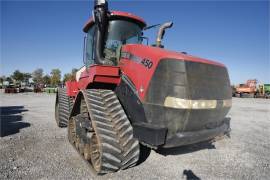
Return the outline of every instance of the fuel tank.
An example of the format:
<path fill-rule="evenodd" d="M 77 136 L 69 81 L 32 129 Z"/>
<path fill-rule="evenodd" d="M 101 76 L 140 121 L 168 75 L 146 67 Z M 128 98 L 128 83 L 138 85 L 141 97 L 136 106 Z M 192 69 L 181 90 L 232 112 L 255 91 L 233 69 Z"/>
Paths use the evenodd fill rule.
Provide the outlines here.
<path fill-rule="evenodd" d="M 129 46 L 121 52 L 123 52 L 121 66 L 123 73 L 123 79 L 116 91 L 134 127 L 135 136 L 141 141 L 152 146 L 173 147 L 190 144 L 212 139 L 217 136 L 227 133 L 230 129 L 229 120 L 226 116 L 231 107 L 231 90 L 229 76 L 226 67 L 222 64 L 191 56 L 179 53 L 175 53 L 158 48 L 153 48 L 149 47 L 142 52 Z"/>

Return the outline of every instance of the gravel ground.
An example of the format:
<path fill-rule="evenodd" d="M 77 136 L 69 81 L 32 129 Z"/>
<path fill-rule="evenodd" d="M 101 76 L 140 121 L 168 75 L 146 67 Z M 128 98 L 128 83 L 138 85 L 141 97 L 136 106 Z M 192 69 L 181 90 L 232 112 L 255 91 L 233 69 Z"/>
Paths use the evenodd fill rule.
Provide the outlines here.
<path fill-rule="evenodd" d="M 132 168 L 103 176 L 94 176 L 86 165 L 68 142 L 66 129 L 57 128 L 54 118 L 54 105 L 55 95 L 51 94 L 35 94 L 31 93 L 19 94 L 5 94 L 1 93 L 0 96 L 2 137 L 0 137 L 0 179 L 190 179 L 198 177 L 202 179 L 269 179 L 270 175 L 270 100 L 262 99 L 233 99 L 233 107 L 228 115 L 231 119 L 231 138 L 224 138 L 214 143 L 210 144 L 203 143 L 159 152 L 152 151 L 149 157 L 141 164 Z"/>

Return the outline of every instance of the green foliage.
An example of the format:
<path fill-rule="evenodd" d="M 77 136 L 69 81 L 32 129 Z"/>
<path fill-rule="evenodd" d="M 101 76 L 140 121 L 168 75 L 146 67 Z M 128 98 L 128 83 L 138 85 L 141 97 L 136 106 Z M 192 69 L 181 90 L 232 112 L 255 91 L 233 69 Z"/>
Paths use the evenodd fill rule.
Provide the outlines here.
<path fill-rule="evenodd" d="M 60 84 L 61 80 L 61 71 L 58 69 L 52 69 L 51 74 L 50 72 L 51 76 L 51 85 L 54 86 L 58 86 Z"/>
<path fill-rule="evenodd" d="M 31 73 L 23 73 L 23 81 L 27 83 L 29 83 L 29 79 L 32 77 Z"/>
<path fill-rule="evenodd" d="M 24 82 L 28 84 L 31 77 L 33 81 L 36 85 L 44 84 L 47 85 L 58 86 L 61 82 L 61 71 L 58 69 L 52 69 L 49 76 L 48 74 L 44 75 L 44 72 L 42 68 L 38 68 L 31 73 L 25 73 L 18 71 L 20 70 L 15 70 L 11 77 L 0 76 L 0 83 L 3 83 L 4 81 L 8 81 L 11 83 L 16 83 L 12 81 L 20 82 Z M 76 77 L 76 72 L 79 70 L 75 68 L 72 68 L 72 70 L 70 73 L 66 73 L 63 78 L 63 82 L 65 83 L 67 81 L 75 81 Z"/>
<path fill-rule="evenodd" d="M 51 77 L 47 74 L 48 75 L 43 76 L 43 83 L 46 85 L 50 85 L 51 81 Z"/>
<path fill-rule="evenodd" d="M 24 79 L 24 74 L 18 70 L 15 70 L 12 75 L 11 77 L 17 82 L 22 82 Z"/>
<path fill-rule="evenodd" d="M 270 92 L 270 84 L 264 84 L 265 93 L 266 92 Z"/>
<path fill-rule="evenodd" d="M 0 82 L 1 84 L 5 81 L 6 77 L 5 76 L 1 76 L 0 78 Z"/>
<path fill-rule="evenodd" d="M 79 70 L 75 68 L 73 68 L 71 72 L 72 73 L 68 73 L 64 74 L 63 82 L 65 83 L 67 81 L 75 81 L 76 79 L 76 72 Z"/>
<path fill-rule="evenodd" d="M 63 82 L 64 84 L 67 80 L 68 81 L 72 79 L 72 77 L 71 73 L 66 73 L 65 75 L 64 73 Z"/>
<path fill-rule="evenodd" d="M 75 80 L 76 78 L 76 74 L 78 70 L 79 69 L 73 68 L 71 73 L 72 75 L 72 80 Z"/>
<path fill-rule="evenodd" d="M 42 84 L 43 82 L 43 69 L 39 68 L 35 70 L 32 74 L 33 82 L 37 84 Z"/>
<path fill-rule="evenodd" d="M 11 76 L 12 80 L 11 81 L 10 79 L 6 81 L 12 82 L 13 80 L 17 83 L 26 82 L 24 83 L 29 83 L 29 79 L 33 76 L 29 73 L 25 73 L 18 71 L 20 70 L 15 70 Z"/>
<path fill-rule="evenodd" d="M 13 81 L 11 77 L 7 77 L 3 80 L 6 81 L 10 82 L 8 83 L 13 83 Z"/>

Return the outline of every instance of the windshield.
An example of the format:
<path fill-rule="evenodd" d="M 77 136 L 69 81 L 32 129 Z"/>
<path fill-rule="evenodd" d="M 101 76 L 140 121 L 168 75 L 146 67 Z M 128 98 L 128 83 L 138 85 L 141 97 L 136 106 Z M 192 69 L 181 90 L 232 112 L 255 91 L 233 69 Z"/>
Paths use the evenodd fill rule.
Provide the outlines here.
<path fill-rule="evenodd" d="M 129 44 L 141 44 L 141 36 L 142 30 L 138 24 L 129 21 L 123 20 L 112 20 L 114 21 L 110 21 L 108 26 L 108 30 L 104 52 L 105 59 L 107 59 L 111 61 L 115 64 L 117 64 L 120 56 L 120 50 L 122 45 Z"/>
<path fill-rule="evenodd" d="M 122 20 L 112 20 L 114 21 L 110 21 L 109 24 L 108 30 L 107 39 L 105 47 L 106 48 L 110 50 L 116 51 L 119 46 L 126 44 L 140 44 L 141 42 L 141 28 L 136 24 L 128 21 Z"/>

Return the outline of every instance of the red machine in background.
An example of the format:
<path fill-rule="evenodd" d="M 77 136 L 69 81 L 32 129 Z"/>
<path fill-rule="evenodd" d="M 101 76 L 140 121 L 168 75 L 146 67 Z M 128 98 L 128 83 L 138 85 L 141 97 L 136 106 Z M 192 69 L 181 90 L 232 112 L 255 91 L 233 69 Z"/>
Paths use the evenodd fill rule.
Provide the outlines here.
<path fill-rule="evenodd" d="M 217 136 L 227 134 L 230 130 L 229 120 L 225 117 L 231 106 L 231 88 L 227 69 L 223 64 L 181 53 L 165 50 L 161 42 L 166 29 L 172 27 L 172 22 L 165 23 L 160 27 L 155 46 L 142 45 L 142 32 L 148 29 L 143 19 L 129 13 L 114 11 L 109 11 L 107 2 L 103 0 L 96 0 L 94 6 L 93 17 L 88 21 L 83 30 L 87 35 L 85 39 L 84 66 L 76 73 L 76 82 L 67 82 L 66 89 L 59 88 L 56 99 L 55 112 L 56 121 L 59 127 L 68 127 L 68 137 L 70 142 L 82 156 L 86 160 L 90 163 L 94 170 L 100 174 L 118 171 L 136 165 L 145 149 L 167 148 L 185 145 L 213 139 Z"/>
<path fill-rule="evenodd" d="M 246 84 L 240 84 L 237 88 L 236 86 L 236 90 L 235 92 L 236 96 L 240 96 L 241 97 L 246 96 L 255 97 L 257 90 L 257 82 L 259 82 L 255 79 L 249 79 L 251 80 L 247 80 Z"/>

